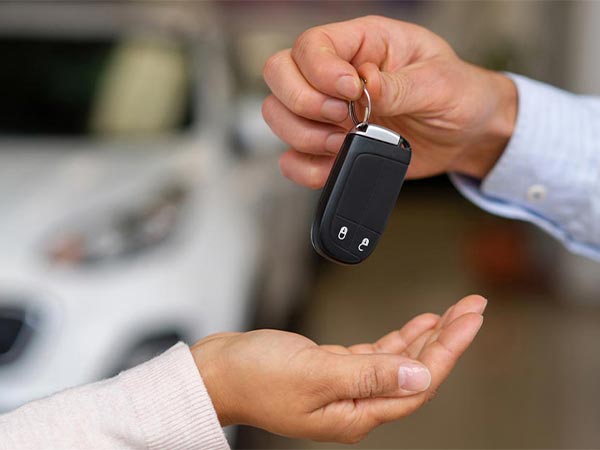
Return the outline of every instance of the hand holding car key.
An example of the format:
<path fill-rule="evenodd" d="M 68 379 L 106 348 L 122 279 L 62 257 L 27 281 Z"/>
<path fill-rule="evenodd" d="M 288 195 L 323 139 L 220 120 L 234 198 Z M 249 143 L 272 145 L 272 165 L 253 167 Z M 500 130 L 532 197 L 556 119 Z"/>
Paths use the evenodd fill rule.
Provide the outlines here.
<path fill-rule="evenodd" d="M 373 106 L 373 121 L 409 136 L 413 152 L 406 178 L 416 179 L 448 173 L 460 174 L 482 181 L 497 163 L 513 132 L 517 110 L 517 91 L 514 83 L 504 75 L 463 62 L 444 40 L 419 26 L 383 17 L 371 16 L 309 29 L 300 35 L 291 49 L 284 49 L 269 58 L 264 69 L 264 78 L 272 93 L 263 103 L 263 117 L 274 133 L 291 147 L 281 155 L 279 163 L 283 175 L 299 184 L 313 189 L 322 187 L 331 171 L 338 150 L 347 136 L 346 130 L 352 127 L 345 101 L 358 99 L 362 93 L 360 78 L 366 79 Z M 330 236 L 314 236 L 316 244 L 323 247 Z M 318 223 L 317 231 L 324 232 Z"/>
<path fill-rule="evenodd" d="M 321 195 L 311 231 L 311 238 L 313 246 L 318 253 L 328 259 L 343 264 L 357 264 L 365 260 L 373 251 L 384 230 L 399 193 L 410 162 L 412 153 L 409 143 L 397 133 L 386 128 L 368 123 L 371 111 L 371 99 L 363 79 L 363 89 L 367 102 L 364 118 L 360 122 L 356 115 L 354 101 L 349 101 L 349 112 L 355 126 L 347 135 L 337 157 Z"/>

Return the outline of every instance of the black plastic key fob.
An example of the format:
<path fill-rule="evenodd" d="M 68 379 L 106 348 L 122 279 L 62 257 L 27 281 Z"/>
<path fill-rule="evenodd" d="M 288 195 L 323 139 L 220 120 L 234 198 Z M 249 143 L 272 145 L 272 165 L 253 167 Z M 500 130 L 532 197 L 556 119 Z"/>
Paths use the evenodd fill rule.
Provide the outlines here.
<path fill-rule="evenodd" d="M 357 264 L 365 260 L 373 251 L 385 228 L 394 207 L 410 162 L 412 153 L 409 143 L 399 134 L 380 126 L 369 124 L 360 124 L 349 132 L 341 148 L 321 195 L 311 231 L 311 238 L 313 246 L 318 253 L 328 259 L 341 264 Z"/>

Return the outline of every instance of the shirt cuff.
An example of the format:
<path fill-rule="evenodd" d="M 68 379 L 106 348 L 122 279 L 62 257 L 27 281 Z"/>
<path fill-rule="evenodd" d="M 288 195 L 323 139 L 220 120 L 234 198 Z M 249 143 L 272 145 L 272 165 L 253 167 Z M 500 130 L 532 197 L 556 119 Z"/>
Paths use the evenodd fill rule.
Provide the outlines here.
<path fill-rule="evenodd" d="M 228 444 L 205 386 L 187 345 L 179 343 L 163 354 L 142 365 L 122 373 L 119 377 L 119 381 L 129 395 L 147 442 L 148 450 L 229 450 Z"/>
<path fill-rule="evenodd" d="M 596 236 L 592 200 L 598 177 L 597 155 L 588 143 L 597 141 L 592 135 L 594 128 L 590 123 L 588 110 L 582 106 L 582 99 L 572 94 L 542 83 L 514 74 L 507 74 L 516 84 L 519 96 L 518 112 L 514 132 L 501 157 L 485 179 L 481 182 L 459 174 L 449 174 L 451 181 L 463 195 L 486 211 L 506 217 L 532 222 L 558 239 L 572 251 L 596 259 L 600 259 L 600 247 L 592 238 Z"/>
<path fill-rule="evenodd" d="M 515 82 L 518 92 L 518 112 L 513 135 L 499 160 L 480 186 L 482 194 L 506 200 L 545 217 L 566 217 L 576 212 L 582 201 L 572 203 L 573 198 L 565 199 L 565 195 L 573 193 L 571 181 L 578 179 L 583 175 L 581 164 L 571 150 L 571 145 L 575 144 L 565 133 L 569 128 L 564 126 L 572 121 L 577 109 L 573 107 L 574 95 L 548 85 L 515 74 L 507 74 Z M 588 175 L 593 176 L 592 170 Z"/>

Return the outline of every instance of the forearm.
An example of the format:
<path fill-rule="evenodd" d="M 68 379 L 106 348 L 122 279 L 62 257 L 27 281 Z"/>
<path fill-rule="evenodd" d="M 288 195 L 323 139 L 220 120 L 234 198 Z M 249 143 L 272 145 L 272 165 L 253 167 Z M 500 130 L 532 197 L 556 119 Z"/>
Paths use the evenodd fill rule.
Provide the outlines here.
<path fill-rule="evenodd" d="M 477 204 L 490 212 L 504 216 L 533 222 L 560 240 L 574 251 L 600 260 L 600 99 L 577 96 L 526 78 L 512 75 L 519 90 L 519 101 L 517 121 L 513 135 L 498 162 L 482 182 L 451 174 L 451 179 L 461 192 Z"/>
<path fill-rule="evenodd" d="M 189 350 L 185 345 L 179 344 L 164 354 L 140 366 L 125 372 L 114 378 L 90 385 L 68 390 L 24 406 L 13 412 L 0 417 L 0 450 L 27 450 L 54 449 L 58 450 L 83 449 L 140 450 L 144 449 L 185 450 L 197 449 L 206 450 L 229 449 L 208 395 Z"/>

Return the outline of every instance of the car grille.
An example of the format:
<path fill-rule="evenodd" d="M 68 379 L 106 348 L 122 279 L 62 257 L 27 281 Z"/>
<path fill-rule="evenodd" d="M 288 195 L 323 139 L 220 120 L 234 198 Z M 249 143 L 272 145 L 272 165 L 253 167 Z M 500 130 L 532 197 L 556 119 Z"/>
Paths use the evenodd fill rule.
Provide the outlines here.
<path fill-rule="evenodd" d="M 17 307 L 0 307 L 0 365 L 11 363 L 21 356 L 29 341 L 32 335 L 33 330 L 28 320 L 28 313 L 26 309 Z"/>

